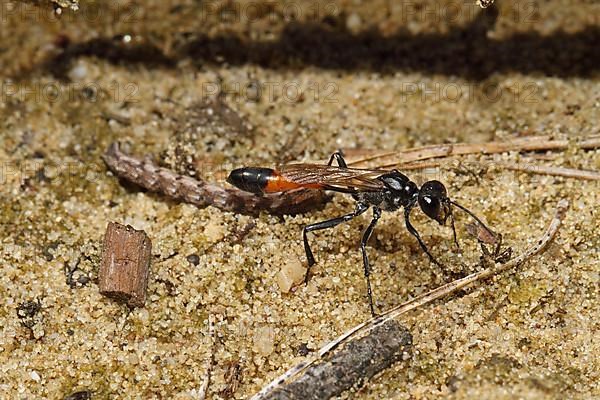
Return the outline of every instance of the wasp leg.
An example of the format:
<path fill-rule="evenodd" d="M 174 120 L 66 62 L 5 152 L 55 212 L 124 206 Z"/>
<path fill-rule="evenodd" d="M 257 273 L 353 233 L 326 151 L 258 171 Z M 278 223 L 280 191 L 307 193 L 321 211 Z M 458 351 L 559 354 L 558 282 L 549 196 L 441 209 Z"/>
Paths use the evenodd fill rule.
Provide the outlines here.
<path fill-rule="evenodd" d="M 305 283 L 307 283 L 309 278 L 310 268 L 315 264 L 315 260 L 307 239 L 307 233 L 310 232 L 334 227 L 344 222 L 346 222 L 363 213 L 368 210 L 369 206 L 361 203 L 358 203 L 354 212 L 348 214 L 340 217 L 316 223 L 305 226 L 303 230 L 303 240 L 308 266 L 305 277 Z"/>
<path fill-rule="evenodd" d="M 363 258 L 364 272 L 367 284 L 367 292 L 370 309 L 372 316 L 375 317 L 376 315 L 374 309 L 372 293 L 371 285 L 370 280 L 370 266 L 368 256 L 366 250 L 366 245 L 372 233 L 377 222 L 381 215 L 381 210 L 377 207 L 373 207 L 373 218 L 364 233 L 360 245 L 361 249 Z"/>
<path fill-rule="evenodd" d="M 502 239 L 503 239 L 502 235 L 498 233 L 498 242 L 494 252 L 494 258 L 495 262 L 503 264 L 509 261 L 512 255 L 512 248 L 508 247 L 502 251 L 501 252 Z"/>
<path fill-rule="evenodd" d="M 423 250 L 428 256 L 432 263 L 442 268 L 443 267 L 433 256 L 429 251 L 427 247 L 421 238 L 419 234 L 410 221 L 410 213 L 413 207 L 412 205 L 405 207 L 404 211 L 405 221 L 407 229 L 417 240 Z"/>
<path fill-rule="evenodd" d="M 343 157 L 343 155 L 341 151 L 335 151 L 331 156 L 327 165 L 330 166 L 332 165 L 334 160 L 335 160 L 340 168 L 347 168 L 347 165 Z"/>

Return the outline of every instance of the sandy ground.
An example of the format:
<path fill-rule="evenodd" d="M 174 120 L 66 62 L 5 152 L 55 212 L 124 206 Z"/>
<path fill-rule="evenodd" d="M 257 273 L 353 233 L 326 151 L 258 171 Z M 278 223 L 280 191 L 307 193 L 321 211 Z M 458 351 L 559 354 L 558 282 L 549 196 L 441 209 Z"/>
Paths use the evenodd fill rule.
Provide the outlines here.
<path fill-rule="evenodd" d="M 347 329 L 369 317 L 358 241 L 368 216 L 310 238 L 318 262 L 309 285 L 283 292 L 278 275 L 283 268 L 299 269 L 305 263 L 300 233 L 304 225 L 352 211 L 352 199 L 339 194 L 322 209 L 304 215 L 279 217 L 263 213 L 258 218 L 178 203 L 118 180 L 106 168 L 100 157 L 109 144 L 118 139 L 135 155 L 151 154 L 158 163 L 211 180 L 221 180 L 232 167 L 324 158 L 339 147 L 390 150 L 443 142 L 506 140 L 525 135 L 586 136 L 599 134 L 600 84 L 598 77 L 599 5 L 593 1 L 500 2 L 495 21 L 468 2 L 231 2 L 83 2 L 77 14 L 65 9 L 60 19 L 36 4 L 2 3 L 0 62 L 3 77 L 0 116 L 0 269 L 0 399 L 60 399 L 85 390 L 94 398 L 196 398 L 204 380 L 211 347 L 207 320 L 215 317 L 217 338 L 207 398 L 247 398 L 270 380 Z M 451 196 L 487 220 L 517 253 L 538 238 L 560 198 L 568 198 L 572 205 L 563 229 L 548 251 L 515 271 L 412 313 L 401 320 L 415 336 L 412 356 L 345 397 L 365 399 L 509 399 L 600 398 L 599 290 L 600 286 L 599 183 L 513 172 L 494 167 L 494 160 L 520 162 L 518 154 L 460 157 L 443 168 L 410 175 L 418 182 L 434 177 L 446 183 Z M 415 219 L 424 238 L 447 268 L 433 267 L 404 228 L 400 213 L 383 216 L 369 244 L 376 309 L 384 310 L 477 268 L 478 250 L 459 220 L 462 256 L 453 251 L 451 233 L 418 215 Z M 109 220 L 146 230 L 154 245 L 146 308 L 130 310 L 100 295 L 97 286 L 102 237 Z M 194 111 L 220 90 L 223 100 L 249 124 L 244 132 L 194 126 Z M 600 170 L 600 152 L 572 148 L 546 161 L 547 165 Z"/>

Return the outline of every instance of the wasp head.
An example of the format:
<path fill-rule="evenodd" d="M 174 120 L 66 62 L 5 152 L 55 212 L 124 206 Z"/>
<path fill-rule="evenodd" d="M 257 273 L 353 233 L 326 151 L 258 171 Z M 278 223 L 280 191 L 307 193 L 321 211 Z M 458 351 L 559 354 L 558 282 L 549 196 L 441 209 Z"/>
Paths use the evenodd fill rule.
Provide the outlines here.
<path fill-rule="evenodd" d="M 436 180 L 432 180 L 424 183 L 420 189 L 418 195 L 418 203 L 422 211 L 429 217 L 437 221 L 440 225 L 444 225 L 446 221 L 451 214 L 450 201 L 447 196 L 447 192 L 445 186 L 440 182 Z"/>

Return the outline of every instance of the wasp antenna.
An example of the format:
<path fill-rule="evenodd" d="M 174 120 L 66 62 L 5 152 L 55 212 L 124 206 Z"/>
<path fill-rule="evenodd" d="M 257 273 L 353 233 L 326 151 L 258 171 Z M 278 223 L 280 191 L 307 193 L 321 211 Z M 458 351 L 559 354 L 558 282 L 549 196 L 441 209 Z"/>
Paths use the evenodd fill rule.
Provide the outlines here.
<path fill-rule="evenodd" d="M 455 219 L 453 213 L 453 211 L 451 205 L 449 205 L 449 214 L 451 225 L 451 226 L 453 233 L 453 237 L 456 247 L 460 252 L 460 247 L 458 242 L 457 237 L 455 225 Z"/>
<path fill-rule="evenodd" d="M 456 202 L 449 200 L 450 203 L 465 212 L 478 222 L 482 227 L 488 231 L 495 237 L 498 235 L 491 229 L 478 217 L 472 212 L 465 207 Z"/>

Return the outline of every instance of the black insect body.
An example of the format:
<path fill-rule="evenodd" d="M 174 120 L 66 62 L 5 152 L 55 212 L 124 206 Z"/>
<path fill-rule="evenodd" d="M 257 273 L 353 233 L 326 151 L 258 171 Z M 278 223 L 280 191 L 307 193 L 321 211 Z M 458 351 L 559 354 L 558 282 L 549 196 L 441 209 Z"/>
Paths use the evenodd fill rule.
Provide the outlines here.
<path fill-rule="evenodd" d="M 337 152 L 331 156 L 328 165 L 310 164 L 290 164 L 277 169 L 247 167 L 233 170 L 226 181 L 242 190 L 258 194 L 273 193 L 303 188 L 323 189 L 350 194 L 356 201 L 355 211 L 339 217 L 305 226 L 303 230 L 303 241 L 309 268 L 306 273 L 305 282 L 309 279 L 310 267 L 316 263 L 308 242 L 307 233 L 314 231 L 331 228 L 348 221 L 366 212 L 370 208 L 374 209 L 372 220 L 364 232 L 360 243 L 363 259 L 364 274 L 367 282 L 367 293 L 371 314 L 375 316 L 370 279 L 370 266 L 366 249 L 366 245 L 383 211 L 396 211 L 403 207 L 406 228 L 417 240 L 420 246 L 434 264 L 441 266 L 428 249 L 410 220 L 411 211 L 417 205 L 430 218 L 442 225 L 450 218 L 455 243 L 458 247 L 452 209 L 452 205 L 457 207 L 471 216 L 485 229 L 491 232 L 482 221 L 467 209 L 448 198 L 445 186 L 437 180 L 425 182 L 420 188 L 405 175 L 396 170 L 378 170 L 349 168 L 341 154 Z M 332 166 L 334 160 L 339 166 Z"/>

